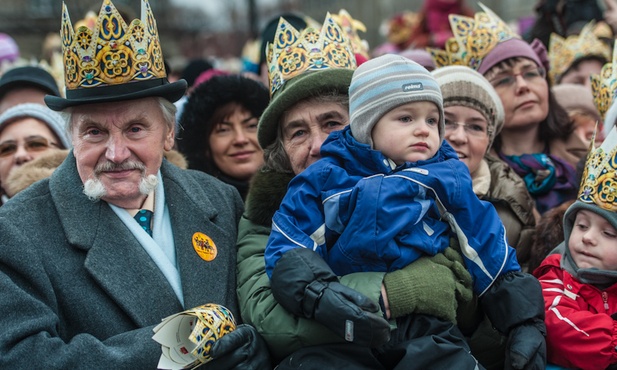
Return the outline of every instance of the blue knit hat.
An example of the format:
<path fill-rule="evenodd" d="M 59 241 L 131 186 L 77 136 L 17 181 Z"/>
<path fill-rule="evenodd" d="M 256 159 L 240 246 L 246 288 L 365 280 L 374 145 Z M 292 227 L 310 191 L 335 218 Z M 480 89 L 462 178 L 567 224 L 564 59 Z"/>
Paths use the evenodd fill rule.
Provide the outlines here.
<path fill-rule="evenodd" d="M 444 137 L 444 120 L 443 101 L 441 91 L 437 82 L 430 72 L 416 62 L 399 55 L 386 54 L 361 64 L 354 72 L 349 89 L 350 119 L 350 128 L 355 140 L 373 146 L 371 135 L 373 127 L 386 113 L 397 107 L 407 103 L 419 101 L 428 101 L 434 103 L 438 108 L 440 117 L 439 122 L 439 135 L 441 144 Z"/>

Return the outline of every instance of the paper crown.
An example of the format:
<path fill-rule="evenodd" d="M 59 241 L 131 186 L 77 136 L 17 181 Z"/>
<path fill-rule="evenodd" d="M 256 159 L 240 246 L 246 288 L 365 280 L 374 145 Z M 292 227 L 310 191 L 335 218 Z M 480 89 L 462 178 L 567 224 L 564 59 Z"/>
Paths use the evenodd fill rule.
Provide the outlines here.
<path fill-rule="evenodd" d="M 554 85 L 556 84 L 562 74 L 568 70 L 573 63 L 582 58 L 592 56 L 603 58 L 606 63 L 610 58 L 610 47 L 602 41 L 596 36 L 595 31 L 597 25 L 595 21 L 591 21 L 583 27 L 579 34 L 570 36 L 564 39 L 563 37 L 555 33 L 551 33 L 548 55 L 550 62 L 549 77 Z"/>
<path fill-rule="evenodd" d="M 502 42 L 515 38 L 520 39 L 520 36 L 516 33 L 498 16 L 491 10 L 482 3 L 477 3 L 483 11 L 475 13 L 474 18 L 453 14 L 449 14 L 449 21 L 454 36 L 446 41 L 445 50 L 429 48 L 427 48 L 438 68 L 443 66 L 452 65 L 465 65 L 477 70 L 485 56 L 497 45 Z"/>
<path fill-rule="evenodd" d="M 346 37 L 350 40 L 354 53 L 362 56 L 367 59 L 369 59 L 369 47 L 367 41 L 360 38 L 357 31 L 366 32 L 366 26 L 360 21 L 352 18 L 350 14 L 345 9 L 341 9 L 338 14 L 332 15 L 332 17 L 345 33 Z"/>
<path fill-rule="evenodd" d="M 271 97 L 277 91 L 283 87 L 286 81 L 307 71 L 317 71 L 335 68 L 356 69 L 356 62 L 352 46 L 345 33 L 328 12 L 320 31 L 315 27 L 310 26 L 303 30 L 298 31 L 282 17 L 279 21 L 273 44 L 268 44 L 267 57 L 268 71 Z"/>
<path fill-rule="evenodd" d="M 110 0 L 104 0 L 95 25 L 95 29 L 91 29 L 85 26 L 80 26 L 74 32 L 66 5 L 63 4 L 62 26 L 61 31 L 65 69 L 65 81 L 67 89 L 91 88 L 109 85 L 115 85 L 166 77 L 164 63 L 155 20 L 147 0 L 142 0 L 142 8 L 141 19 L 134 19 L 128 27 L 116 8 Z"/>
<path fill-rule="evenodd" d="M 617 93 L 617 43 L 616 41 L 613 51 L 612 60 L 608 63 L 604 64 L 599 75 L 593 74 L 590 76 L 591 82 L 591 87 L 595 105 L 603 120 Z"/>
<path fill-rule="evenodd" d="M 591 142 L 591 146 L 590 151 L 587 157 L 579 191 L 578 198 L 581 202 L 594 204 L 606 210 L 613 211 L 617 211 L 617 128 L 613 127 L 599 148 L 595 148 L 595 137 Z"/>

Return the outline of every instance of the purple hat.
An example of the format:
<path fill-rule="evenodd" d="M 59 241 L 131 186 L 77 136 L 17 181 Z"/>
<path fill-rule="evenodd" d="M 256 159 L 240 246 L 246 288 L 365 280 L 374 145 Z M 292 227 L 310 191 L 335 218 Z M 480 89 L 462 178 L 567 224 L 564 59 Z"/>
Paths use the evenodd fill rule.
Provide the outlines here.
<path fill-rule="evenodd" d="M 534 39 L 531 44 L 519 38 L 512 38 L 496 45 L 483 59 L 477 70 L 483 75 L 494 66 L 505 60 L 512 58 L 521 57 L 531 59 L 539 66 L 543 67 L 548 71 L 549 67 L 549 63 L 546 52 L 546 48 L 539 39 Z"/>

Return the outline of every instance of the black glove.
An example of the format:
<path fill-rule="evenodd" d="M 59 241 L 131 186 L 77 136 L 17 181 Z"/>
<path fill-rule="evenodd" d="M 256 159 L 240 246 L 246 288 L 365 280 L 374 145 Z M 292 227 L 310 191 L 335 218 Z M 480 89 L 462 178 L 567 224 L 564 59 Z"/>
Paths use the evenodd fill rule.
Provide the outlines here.
<path fill-rule="evenodd" d="M 322 324 L 349 342 L 368 347 L 377 347 L 389 341 L 390 337 L 390 328 L 388 323 L 379 312 L 379 306 L 368 298 L 355 290 L 340 284 L 337 277 L 323 259 L 314 251 L 303 248 L 296 248 L 285 253 L 276 264 L 272 274 L 271 287 L 273 295 L 278 302 L 286 309 L 297 316 L 313 319 Z"/>
<path fill-rule="evenodd" d="M 508 273 L 497 280 L 481 298 L 481 306 L 494 327 L 500 332 L 508 337 L 505 359 L 505 369 L 544 369 L 546 365 L 546 345 L 545 341 L 546 329 L 544 322 L 544 300 L 539 282 L 532 275 L 518 271 Z"/>
<path fill-rule="evenodd" d="M 545 369 L 546 365 L 546 347 L 544 327 L 544 322 L 539 325 L 531 323 L 517 326 L 512 329 L 509 334 L 506 346 L 505 362 L 506 368 L 521 369 Z"/>
<path fill-rule="evenodd" d="M 223 336 L 214 343 L 211 349 L 210 354 L 214 359 L 198 368 L 202 370 L 225 370 L 229 369 L 252 370 L 271 370 L 272 367 L 267 346 L 260 334 L 251 325 L 241 324 L 233 331 Z"/>

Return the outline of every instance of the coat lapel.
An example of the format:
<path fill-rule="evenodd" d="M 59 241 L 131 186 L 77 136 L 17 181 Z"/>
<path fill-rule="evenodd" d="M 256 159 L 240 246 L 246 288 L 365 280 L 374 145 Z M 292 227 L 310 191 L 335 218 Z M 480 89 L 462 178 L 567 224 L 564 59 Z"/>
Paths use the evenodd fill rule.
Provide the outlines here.
<path fill-rule="evenodd" d="M 185 307 L 188 309 L 211 302 L 219 303 L 230 302 L 228 295 L 230 285 L 235 292 L 235 237 L 236 225 L 218 225 L 216 222 L 219 212 L 210 197 L 203 192 L 203 184 L 199 184 L 178 169 L 164 162 L 162 172 L 165 183 L 166 201 L 170 214 L 173 227 L 177 262 L 181 277 L 183 290 Z M 202 259 L 194 248 L 195 233 L 200 233 L 210 238 L 217 251 L 216 258 L 210 261 Z"/>
<path fill-rule="evenodd" d="M 129 317 L 140 327 L 157 323 L 165 316 L 183 310 L 168 282 L 147 253 L 131 233 L 105 202 L 91 202 L 83 193 L 83 186 L 77 172 L 74 156 L 71 152 L 64 163 L 55 171 L 50 180 L 50 189 L 68 242 L 76 248 L 84 250 L 87 254 L 83 267 L 89 272 L 94 280 Z"/>

